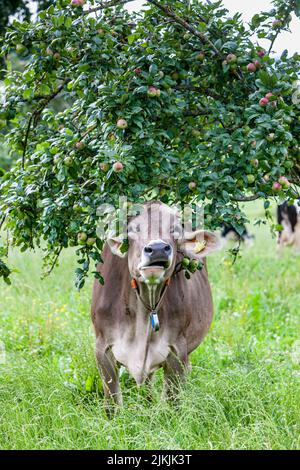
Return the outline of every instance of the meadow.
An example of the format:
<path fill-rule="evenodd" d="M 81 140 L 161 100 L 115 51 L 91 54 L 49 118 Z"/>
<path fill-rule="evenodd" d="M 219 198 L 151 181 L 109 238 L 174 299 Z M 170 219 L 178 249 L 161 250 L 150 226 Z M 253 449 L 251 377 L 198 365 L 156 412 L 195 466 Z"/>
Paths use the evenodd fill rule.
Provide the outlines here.
<path fill-rule="evenodd" d="M 242 255 L 233 265 L 225 249 L 209 258 L 208 269 L 214 298 L 215 316 L 210 332 L 191 358 L 193 369 L 181 393 L 180 407 L 176 408 L 161 400 L 162 375 L 159 371 L 155 377 L 152 403 L 147 402 L 143 387 L 139 390 L 124 370 L 121 379 L 125 406 L 110 421 L 103 410 L 102 389 L 94 358 L 94 336 L 90 321 L 91 279 L 79 294 L 74 287 L 75 256 L 72 250 L 65 252 L 59 266 L 48 279 L 41 280 L 41 254 L 12 252 L 11 261 L 20 272 L 14 274 L 12 286 L 1 285 L 0 308 L 0 449 L 300 449 L 300 256 L 288 249 L 281 257 L 276 252 L 276 240 L 271 235 L 269 226 L 250 227 L 256 237 L 253 246 L 242 250 Z M 262 213 L 262 202 L 247 206 L 252 221 Z"/>

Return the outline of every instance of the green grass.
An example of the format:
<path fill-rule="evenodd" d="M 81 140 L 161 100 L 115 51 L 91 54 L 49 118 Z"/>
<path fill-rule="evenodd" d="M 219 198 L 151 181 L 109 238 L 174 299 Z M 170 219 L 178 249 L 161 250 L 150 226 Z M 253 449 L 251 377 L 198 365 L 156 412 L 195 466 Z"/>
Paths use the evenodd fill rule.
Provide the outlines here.
<path fill-rule="evenodd" d="M 215 316 L 211 330 L 202 344 L 192 356 L 193 371 L 181 393 L 181 405 L 178 410 L 161 400 L 162 374 L 156 373 L 153 402 L 149 404 L 142 389 L 138 391 L 126 373 L 121 378 L 124 395 L 124 407 L 111 421 L 106 418 L 103 408 L 101 383 L 96 369 L 93 349 L 94 341 L 89 315 L 91 294 L 91 282 L 78 294 L 73 285 L 74 256 L 71 251 L 63 255 L 60 267 L 46 280 L 40 281 L 41 266 L 40 253 L 12 254 L 12 260 L 19 270 L 11 287 L 1 285 L 0 312 L 0 339 L 5 346 L 6 356 L 0 351 L 0 449 L 300 449 L 300 341 L 299 337 L 300 277 L 300 257 L 288 250 L 280 259 L 276 253 L 276 243 L 267 227 L 255 228 L 256 238 L 253 248 L 243 250 L 243 256 L 232 266 L 224 250 L 209 259 L 209 273 L 214 296 Z M 250 205 L 249 212 L 253 218 L 261 211 L 261 204 Z"/>

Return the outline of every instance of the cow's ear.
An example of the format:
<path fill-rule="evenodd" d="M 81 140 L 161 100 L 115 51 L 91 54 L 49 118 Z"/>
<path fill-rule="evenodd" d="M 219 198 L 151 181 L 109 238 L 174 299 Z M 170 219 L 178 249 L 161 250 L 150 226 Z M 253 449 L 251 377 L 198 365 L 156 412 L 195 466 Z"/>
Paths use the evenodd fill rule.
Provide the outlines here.
<path fill-rule="evenodd" d="M 107 242 L 113 254 L 118 256 L 122 258 L 124 258 L 127 254 L 128 247 L 126 245 L 126 238 L 125 240 L 123 236 L 119 236 L 115 237 L 107 238 Z"/>
<path fill-rule="evenodd" d="M 191 258 L 195 258 L 200 259 L 205 257 L 211 253 L 220 249 L 221 247 L 221 243 L 219 237 L 215 233 L 207 231 L 201 230 L 200 230 L 184 234 L 183 238 L 179 241 L 179 245 L 182 251 Z"/>

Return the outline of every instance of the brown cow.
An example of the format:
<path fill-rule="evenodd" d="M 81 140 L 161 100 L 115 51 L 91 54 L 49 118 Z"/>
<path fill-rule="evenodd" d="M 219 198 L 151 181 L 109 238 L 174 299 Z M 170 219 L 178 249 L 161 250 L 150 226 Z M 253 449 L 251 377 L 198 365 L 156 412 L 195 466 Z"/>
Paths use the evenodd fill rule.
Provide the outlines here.
<path fill-rule="evenodd" d="M 119 385 L 118 364 L 126 366 L 131 374 L 139 385 L 150 379 L 154 371 L 160 367 L 164 369 L 166 390 L 170 393 L 178 377 L 182 377 L 188 366 L 189 354 L 199 345 L 209 328 L 212 320 L 213 310 L 211 294 L 206 267 L 191 275 L 191 279 L 187 280 L 183 272 L 175 273 L 175 267 L 185 254 L 194 259 L 203 258 L 211 252 L 219 248 L 219 241 L 214 233 L 203 231 L 192 232 L 184 235 L 177 213 L 162 203 L 152 202 L 144 205 L 141 214 L 132 218 L 128 225 L 129 250 L 125 255 L 120 252 L 121 241 L 118 237 L 109 239 L 104 249 L 101 271 L 105 281 L 103 286 L 96 280 L 94 284 L 92 307 L 92 318 L 96 335 L 96 356 L 103 383 L 108 411 L 110 402 L 121 404 L 122 398 Z"/>

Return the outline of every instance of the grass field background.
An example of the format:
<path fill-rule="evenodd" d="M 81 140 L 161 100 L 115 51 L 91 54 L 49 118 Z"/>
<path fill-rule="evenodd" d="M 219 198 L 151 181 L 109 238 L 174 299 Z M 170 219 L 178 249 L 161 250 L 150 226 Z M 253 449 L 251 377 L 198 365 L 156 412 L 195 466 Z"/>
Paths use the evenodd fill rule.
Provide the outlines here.
<path fill-rule="evenodd" d="M 276 242 L 267 226 L 256 227 L 249 230 L 257 236 L 253 246 L 243 250 L 242 257 L 233 266 L 224 250 L 209 258 L 209 274 L 214 297 L 215 315 L 211 330 L 202 344 L 192 355 L 193 369 L 181 394 L 181 407 L 176 409 L 161 400 L 162 375 L 159 371 L 155 377 L 153 403 L 147 403 L 143 389 L 138 390 L 125 372 L 121 378 L 125 405 L 111 421 L 107 419 L 103 409 L 101 384 L 94 360 L 94 338 L 90 320 L 91 280 L 79 294 L 74 287 L 75 258 L 72 251 L 65 253 L 59 266 L 48 279 L 41 281 L 41 257 L 39 253 L 12 253 L 11 260 L 20 272 L 14 275 L 12 287 L 1 284 L 0 311 L 0 430 L 0 449 L 300 449 L 300 256 L 288 249 L 281 258 L 276 253 Z M 248 205 L 248 212 L 252 220 L 262 213 L 262 202 Z"/>

